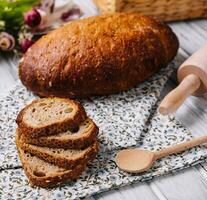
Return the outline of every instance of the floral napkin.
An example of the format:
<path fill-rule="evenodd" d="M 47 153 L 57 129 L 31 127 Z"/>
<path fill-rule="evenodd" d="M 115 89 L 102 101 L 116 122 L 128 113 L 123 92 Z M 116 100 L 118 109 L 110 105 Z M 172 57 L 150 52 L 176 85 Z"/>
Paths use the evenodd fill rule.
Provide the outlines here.
<path fill-rule="evenodd" d="M 15 119 L 19 111 L 24 105 L 36 97 L 29 92 L 18 82 L 14 89 L 9 92 L 10 93 L 0 99 L 0 195 L 1 199 L 62 199 L 67 198 L 74 199 L 93 195 L 100 192 L 130 184 L 134 182 L 148 180 L 160 175 L 188 167 L 204 160 L 207 155 L 207 150 L 201 147 L 197 147 L 183 153 L 171 156 L 157 161 L 152 169 L 146 173 L 138 174 L 130 174 L 119 170 L 114 163 L 114 157 L 119 149 L 126 147 L 137 147 L 155 151 L 174 144 L 191 139 L 191 135 L 176 119 L 159 115 L 156 111 L 157 105 L 161 91 L 169 76 L 175 68 L 175 63 L 171 63 L 167 68 L 163 69 L 154 76 L 136 87 L 128 91 L 113 95 L 99 97 L 95 97 L 88 99 L 80 100 L 89 115 L 96 122 L 100 129 L 98 138 L 100 142 L 100 151 L 98 156 L 76 182 L 71 182 L 61 187 L 51 189 L 33 188 L 29 186 L 28 181 L 21 167 L 21 164 L 18 158 L 14 140 L 16 126 Z"/>

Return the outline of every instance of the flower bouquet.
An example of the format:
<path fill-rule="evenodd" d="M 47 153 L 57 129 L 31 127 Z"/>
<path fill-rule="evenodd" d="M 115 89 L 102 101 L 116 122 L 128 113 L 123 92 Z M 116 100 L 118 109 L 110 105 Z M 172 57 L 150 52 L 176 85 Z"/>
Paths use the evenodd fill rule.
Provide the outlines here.
<path fill-rule="evenodd" d="M 75 4 L 73 0 L 0 0 L 0 53 L 13 51 L 15 53 L 26 52 L 29 47 L 40 37 L 50 31 L 56 28 L 61 26 L 65 23 L 79 18 L 84 14 L 79 7 Z"/>

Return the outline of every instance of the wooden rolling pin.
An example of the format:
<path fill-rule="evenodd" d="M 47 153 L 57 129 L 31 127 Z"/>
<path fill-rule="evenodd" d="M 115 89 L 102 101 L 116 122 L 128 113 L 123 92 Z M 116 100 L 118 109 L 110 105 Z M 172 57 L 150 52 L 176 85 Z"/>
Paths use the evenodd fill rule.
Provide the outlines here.
<path fill-rule="evenodd" d="M 207 92 L 207 45 L 205 45 L 185 61 L 179 68 L 177 73 L 177 77 L 180 84 L 166 96 L 165 97 L 161 103 L 158 109 L 161 114 L 166 115 L 172 113 L 178 109 L 178 108 L 184 101 L 188 96 L 194 94 L 192 95 L 198 96 L 205 95 Z"/>

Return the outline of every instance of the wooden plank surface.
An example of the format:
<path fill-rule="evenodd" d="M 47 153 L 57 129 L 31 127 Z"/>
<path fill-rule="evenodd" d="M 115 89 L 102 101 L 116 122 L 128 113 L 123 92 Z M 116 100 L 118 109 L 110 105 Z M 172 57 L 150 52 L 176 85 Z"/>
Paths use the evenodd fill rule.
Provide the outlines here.
<path fill-rule="evenodd" d="M 203 200 L 207 199 L 207 163 L 188 169 L 172 175 L 172 174 L 162 177 L 160 177 L 150 182 L 136 184 L 116 190 L 97 195 L 88 199 L 88 200 L 92 200 L 96 199 L 105 200 L 127 199 L 132 200 L 158 200 L 156 199 L 165 200 L 191 200 L 189 199 Z M 201 47 L 203 44 L 207 43 L 207 20 L 193 20 L 195 21 L 181 22 L 170 24 L 170 25 L 176 33 L 180 41 L 181 48 L 179 54 L 184 59 Z M 204 98 L 189 97 L 181 107 L 175 114 L 178 119 L 196 136 L 207 134 L 207 102 Z M 6 92 L 14 84 L 17 79 L 17 65 L 11 60 L 0 57 L 0 95 Z M 176 86 L 176 78 L 174 74 L 168 82 L 163 93 L 163 95 Z"/>

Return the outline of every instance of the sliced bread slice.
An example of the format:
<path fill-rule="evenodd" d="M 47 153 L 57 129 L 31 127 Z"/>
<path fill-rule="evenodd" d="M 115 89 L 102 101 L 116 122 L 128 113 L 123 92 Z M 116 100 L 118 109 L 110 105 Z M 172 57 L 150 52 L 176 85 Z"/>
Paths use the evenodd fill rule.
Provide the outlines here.
<path fill-rule="evenodd" d="M 17 129 L 17 137 L 16 141 L 17 141 L 19 147 L 27 152 L 28 152 L 42 159 L 47 162 L 57 165 L 57 166 L 66 168 L 70 169 L 75 167 L 80 164 L 84 164 L 93 159 L 94 159 L 98 151 L 98 142 L 96 141 L 91 145 L 85 149 L 83 150 L 68 149 L 54 148 L 42 147 L 34 145 L 28 144 L 21 140 L 21 136 Z"/>
<path fill-rule="evenodd" d="M 55 134 L 66 131 L 71 128 L 73 129 L 79 126 L 79 124 L 83 122 L 86 118 L 86 114 L 84 108 L 77 102 L 72 100 L 53 97 L 55 98 L 47 98 L 39 99 L 35 100 L 24 108 L 17 117 L 16 121 L 23 134 L 27 137 L 33 137 L 31 138 L 42 136 L 46 136 Z"/>
<path fill-rule="evenodd" d="M 22 163 L 23 168 L 28 178 L 31 185 L 34 185 L 42 187 L 54 187 L 65 183 L 69 181 L 72 181 L 78 178 L 85 169 L 86 165 L 80 165 L 76 166 L 73 170 L 70 170 L 63 168 L 57 166 L 44 161 L 37 157 L 31 154 L 26 152 L 19 147 L 18 146 L 18 151 L 20 159 Z"/>
<path fill-rule="evenodd" d="M 69 131 L 71 130 L 65 131 L 67 132 L 57 134 L 55 135 L 38 137 L 38 138 L 25 137 L 25 136 L 26 135 L 22 134 L 21 138 L 25 143 L 39 145 L 37 146 L 42 146 L 54 148 L 77 149 L 83 149 L 87 147 L 93 143 L 96 139 L 98 132 L 98 128 L 94 122 L 89 118 L 88 118 L 83 122 L 81 123 L 77 130 Z"/>

